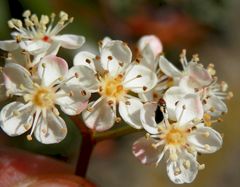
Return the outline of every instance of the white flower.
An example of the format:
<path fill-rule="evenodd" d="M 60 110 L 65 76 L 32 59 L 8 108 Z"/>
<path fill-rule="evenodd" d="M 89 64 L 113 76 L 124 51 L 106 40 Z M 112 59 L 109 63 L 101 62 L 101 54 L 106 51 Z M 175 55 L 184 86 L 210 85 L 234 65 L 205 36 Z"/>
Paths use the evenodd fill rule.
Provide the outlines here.
<path fill-rule="evenodd" d="M 157 81 L 156 75 L 149 69 L 135 62 L 131 62 L 132 58 L 132 54 L 128 46 L 122 41 L 111 40 L 108 38 L 101 43 L 100 52 L 100 57 L 84 51 L 77 54 L 74 60 L 74 70 L 79 73 L 79 80 L 83 86 L 93 93 L 99 93 L 100 97 L 97 101 L 91 102 L 88 110 L 84 111 L 82 116 L 85 123 L 88 127 L 99 131 L 103 131 L 112 127 L 115 121 L 119 122 L 121 118 L 117 116 L 117 107 L 119 112 L 119 113 L 123 120 L 133 127 L 138 129 L 141 128 L 140 116 L 140 110 L 143 105 L 139 98 L 132 96 L 138 93 L 146 92 L 154 87 Z"/>
<path fill-rule="evenodd" d="M 144 65 L 149 68 L 154 72 L 155 72 L 158 78 L 158 82 L 155 87 L 154 87 L 149 91 L 138 95 L 145 101 L 157 101 L 162 97 L 163 93 L 168 87 L 170 78 L 162 73 L 160 68 L 159 67 L 160 54 L 162 51 L 163 47 L 161 42 L 156 36 L 152 35 L 147 35 L 142 37 L 141 37 L 138 43 L 139 54 L 139 58 L 140 64 Z"/>
<path fill-rule="evenodd" d="M 17 136 L 23 134 L 31 128 L 31 133 L 26 137 L 31 141 L 33 132 L 38 141 L 45 144 L 50 144 L 59 142 L 63 140 L 67 133 L 67 128 L 63 119 L 59 116 L 59 112 L 55 105 L 59 105 L 63 112 L 69 115 L 76 115 L 86 108 L 88 103 L 88 99 L 91 95 L 78 84 L 72 84 L 69 82 L 79 76 L 76 74 L 71 74 L 71 68 L 68 72 L 68 65 L 63 59 L 52 55 L 43 58 L 39 64 L 38 68 L 39 82 L 33 82 L 31 75 L 25 68 L 17 64 L 11 63 L 7 63 L 3 70 L 5 84 L 7 91 L 13 95 L 20 96 L 25 100 L 22 103 L 21 100 L 12 102 L 3 107 L 0 114 L 0 124 L 2 129 L 10 136 Z"/>
<path fill-rule="evenodd" d="M 208 86 L 212 81 L 213 80 L 211 74 L 204 68 L 202 64 L 198 63 L 199 59 L 198 58 L 195 54 L 190 62 L 187 61 L 186 56 L 186 52 L 184 49 L 182 53 L 180 56 L 180 61 L 182 65 L 183 69 L 182 71 L 179 70 L 170 62 L 163 56 L 160 57 L 159 64 L 161 71 L 167 75 L 167 76 L 172 77 L 175 83 L 175 85 L 180 85 L 187 90 L 187 89 L 191 89 L 200 88 L 204 86 Z"/>
<path fill-rule="evenodd" d="M 0 48 L 7 51 L 13 51 L 20 47 L 35 56 L 34 63 L 38 63 L 40 58 L 50 54 L 57 54 L 60 47 L 71 49 L 75 49 L 81 47 L 85 40 L 83 36 L 74 35 L 70 34 L 58 35 L 59 32 L 64 29 L 67 25 L 73 21 L 73 18 L 68 18 L 68 14 L 62 11 L 58 14 L 60 19 L 54 26 L 55 18 L 55 14 L 51 14 L 50 18 L 46 15 L 42 15 L 40 19 L 34 14 L 33 14 L 28 10 L 23 13 L 24 20 L 25 26 L 24 28 L 22 21 L 17 19 L 13 19 L 9 20 L 8 24 L 10 28 L 17 30 L 11 34 L 14 38 L 14 40 L 0 41 Z"/>
<path fill-rule="evenodd" d="M 167 173 L 172 182 L 179 184 L 186 183 L 191 183 L 195 178 L 199 169 L 203 169 L 204 165 L 200 165 L 197 161 L 197 153 L 212 153 L 218 150 L 222 144 L 222 137 L 218 132 L 209 127 L 205 127 L 200 120 L 203 115 L 203 111 L 200 99 L 195 95 L 189 94 L 179 101 L 176 108 L 176 112 L 177 120 L 175 121 L 169 120 L 164 108 L 161 109 L 164 113 L 164 119 L 161 123 L 157 124 L 155 120 L 155 112 L 157 108 L 157 104 L 147 103 L 141 111 L 141 120 L 144 128 L 149 134 L 145 137 L 138 139 L 133 145 L 133 154 L 144 164 L 153 164 L 157 165 L 165 155 L 167 166 Z"/>

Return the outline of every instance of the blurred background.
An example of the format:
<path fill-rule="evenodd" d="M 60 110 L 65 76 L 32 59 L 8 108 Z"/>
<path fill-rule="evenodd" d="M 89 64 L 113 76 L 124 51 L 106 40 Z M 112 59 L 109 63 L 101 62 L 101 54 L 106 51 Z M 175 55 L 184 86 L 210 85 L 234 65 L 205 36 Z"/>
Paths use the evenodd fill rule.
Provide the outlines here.
<path fill-rule="evenodd" d="M 156 34 L 163 43 L 165 55 L 179 67 L 178 57 L 182 49 L 187 49 L 189 57 L 193 54 L 198 53 L 203 64 L 214 63 L 220 80 L 225 80 L 234 94 L 234 98 L 228 102 L 229 110 L 228 114 L 224 116 L 224 122 L 214 127 L 224 134 L 224 144 L 222 149 L 214 154 L 200 156 L 199 161 L 206 164 L 205 170 L 201 171 L 194 182 L 185 186 L 203 187 L 238 187 L 240 182 L 240 162 L 238 161 L 240 153 L 240 119 L 239 115 L 240 109 L 240 97 L 239 93 L 240 67 L 240 0 L 204 0 L 200 1 L 188 0 L 86 0 L 43 0 L 39 1 L 21 0 L 0 0 L 0 40 L 10 39 L 10 31 L 7 26 L 7 20 L 12 17 L 21 18 L 22 12 L 27 9 L 39 15 L 53 12 L 58 13 L 61 9 L 75 18 L 73 23 L 68 26 L 62 33 L 68 33 L 84 35 L 87 39 L 86 45 L 79 50 L 87 49 L 91 51 L 97 51 L 97 42 L 105 36 L 109 36 L 113 39 L 119 39 L 128 42 L 132 47 L 143 34 Z M 131 153 L 131 144 L 143 134 L 138 133 L 112 140 L 103 141 L 95 146 L 86 177 L 100 187 L 157 187 L 161 186 L 168 187 L 175 186 L 167 177 L 164 161 L 160 164 L 158 168 L 141 165 Z M 62 160 L 66 160 L 72 164 L 76 163 L 77 149 L 81 143 L 81 135 L 69 120 L 69 135 L 61 144 L 52 146 L 40 145 L 36 142 L 27 142 L 25 137 L 9 138 L 0 131 L 0 143 L 18 147 L 42 154 L 51 155 Z M 71 63 L 73 56 L 79 51 L 70 51 L 61 49 L 59 53 Z"/>

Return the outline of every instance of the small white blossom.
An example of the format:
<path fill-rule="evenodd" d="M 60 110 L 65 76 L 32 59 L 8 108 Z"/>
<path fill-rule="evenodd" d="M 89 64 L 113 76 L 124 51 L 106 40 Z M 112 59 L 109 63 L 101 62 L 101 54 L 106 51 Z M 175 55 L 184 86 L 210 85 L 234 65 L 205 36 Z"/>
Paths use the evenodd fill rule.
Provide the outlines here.
<path fill-rule="evenodd" d="M 50 15 L 50 19 L 47 15 L 43 15 L 39 18 L 34 14 L 33 14 L 28 10 L 23 13 L 24 21 L 24 25 L 21 20 L 16 19 L 12 19 L 8 21 L 9 27 L 16 30 L 16 31 L 12 33 L 14 40 L 0 41 L 0 49 L 8 51 L 13 51 L 19 48 L 19 47 L 27 51 L 35 57 L 34 63 L 38 63 L 39 59 L 47 55 L 53 54 L 57 54 L 60 47 L 71 49 L 75 49 L 81 47 L 85 40 L 83 36 L 74 35 L 70 34 L 58 35 L 58 33 L 64 29 L 67 25 L 73 21 L 73 17 L 69 18 L 67 13 L 61 11 L 59 14 L 59 20 L 55 25 L 55 14 Z"/>
<path fill-rule="evenodd" d="M 212 81 L 213 80 L 211 74 L 204 68 L 202 64 L 198 63 L 199 59 L 197 55 L 194 55 L 190 62 L 187 61 L 186 56 L 186 52 L 184 49 L 182 53 L 180 56 L 180 61 L 182 65 L 183 69 L 182 71 L 179 70 L 170 62 L 163 56 L 160 57 L 159 65 L 162 72 L 166 74 L 167 76 L 172 77 L 175 83 L 174 85 L 179 85 L 177 84 L 184 86 L 185 89 L 192 89 L 201 87 L 206 86 L 208 86 Z"/>
<path fill-rule="evenodd" d="M 133 127 L 138 129 L 142 127 L 140 120 L 140 110 L 143 105 L 139 98 L 133 95 L 145 92 L 154 87 L 157 81 L 156 75 L 148 68 L 135 62 L 131 62 L 132 58 L 132 54 L 127 44 L 121 41 L 112 40 L 106 37 L 101 43 L 100 50 L 100 57 L 85 51 L 78 53 L 74 59 L 75 71 L 80 73 L 79 80 L 83 86 L 93 93 L 97 93 L 101 96 L 95 101 L 91 102 L 87 110 L 83 112 L 83 120 L 88 127 L 99 131 L 103 131 L 112 127 L 115 121 L 118 122 L 122 119 L 117 116 L 118 111 L 123 120 Z"/>
<path fill-rule="evenodd" d="M 24 102 L 20 100 L 12 102 L 3 107 L 0 113 L 0 125 L 3 131 L 10 136 L 17 136 L 22 134 L 31 129 L 31 131 L 27 136 L 28 140 L 32 140 L 32 136 L 33 132 L 38 141 L 45 144 L 50 144 L 59 142 L 63 140 L 67 133 L 67 128 L 63 119 L 59 116 L 59 112 L 56 106 L 58 104 L 63 112 L 69 115 L 77 115 L 84 109 L 87 107 L 90 94 L 86 91 L 78 84 L 71 84 L 70 81 L 77 78 L 78 74 L 71 74 L 71 68 L 68 72 L 68 65 L 64 59 L 51 55 L 43 58 L 38 66 L 38 71 L 39 81 L 32 80 L 31 74 L 24 68 L 18 64 L 11 63 L 7 63 L 3 69 L 4 83 L 9 94 L 22 97 Z"/>
<path fill-rule="evenodd" d="M 155 72 L 158 78 L 158 82 L 155 87 L 154 87 L 149 91 L 138 95 L 145 101 L 158 101 L 162 96 L 164 92 L 169 86 L 172 81 L 170 80 L 173 79 L 167 76 L 162 73 L 160 68 L 159 65 L 160 56 L 163 49 L 162 43 L 161 42 L 156 36 L 152 35 L 148 35 L 141 37 L 138 43 L 139 57 L 140 64 L 144 65 L 149 68 L 154 72 Z"/>
<path fill-rule="evenodd" d="M 201 102 L 198 96 L 189 94 L 179 101 L 175 110 L 177 118 L 176 121 L 169 120 L 167 113 L 163 107 L 162 108 L 164 119 L 161 123 L 157 124 L 155 120 L 155 113 L 157 108 L 157 104 L 147 103 L 141 111 L 141 119 L 143 126 L 148 133 L 146 137 L 141 138 L 133 144 L 133 154 L 144 164 L 153 164 L 157 165 L 165 155 L 167 166 L 167 172 L 170 180 L 177 184 L 190 183 L 195 179 L 199 169 L 203 169 L 204 165 L 200 165 L 197 161 L 197 153 L 212 153 L 218 150 L 222 144 L 222 138 L 219 133 L 210 127 L 206 127 L 202 124 L 201 119 L 203 116 L 203 110 Z"/>

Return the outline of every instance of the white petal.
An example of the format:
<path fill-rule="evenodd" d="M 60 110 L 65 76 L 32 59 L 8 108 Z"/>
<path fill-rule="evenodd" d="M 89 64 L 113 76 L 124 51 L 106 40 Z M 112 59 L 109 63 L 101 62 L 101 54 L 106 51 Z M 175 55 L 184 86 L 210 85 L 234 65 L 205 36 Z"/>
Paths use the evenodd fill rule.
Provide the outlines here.
<path fill-rule="evenodd" d="M 218 132 L 213 129 L 209 127 L 208 127 L 200 126 L 202 127 L 197 127 L 197 129 L 192 132 L 188 137 L 188 142 L 196 148 L 198 152 L 203 153 L 212 153 L 220 149 L 222 145 L 223 141 L 221 136 Z"/>
<path fill-rule="evenodd" d="M 180 88 L 187 90 L 185 91 L 189 93 L 193 93 L 195 92 L 195 88 L 202 88 L 202 85 L 201 85 L 189 76 L 186 76 L 182 77 L 179 81 L 179 87 L 182 87 Z"/>
<path fill-rule="evenodd" d="M 154 54 L 149 45 L 147 45 L 142 51 L 141 53 L 140 64 L 145 66 L 149 68 L 154 71 L 155 71 L 155 69 L 158 64 L 158 63 L 159 62 L 155 61 Z"/>
<path fill-rule="evenodd" d="M 7 90 L 14 94 L 15 95 L 22 95 L 22 94 L 24 91 L 20 88 L 22 84 L 25 88 L 27 88 L 32 89 L 33 83 L 30 77 L 31 76 L 30 74 L 25 68 L 18 64 L 12 63 L 7 63 L 3 69 L 4 84 L 5 84 Z"/>
<path fill-rule="evenodd" d="M 36 125 L 36 129 L 34 131 L 35 138 L 40 142 L 44 144 L 52 144 L 61 142 L 66 136 L 67 134 L 67 129 L 65 121 L 60 117 L 56 115 L 52 112 L 48 111 L 46 114 L 46 116 L 45 120 L 42 114 L 37 123 Z"/>
<path fill-rule="evenodd" d="M 12 102 L 2 108 L 0 115 L 0 125 L 3 131 L 10 136 L 16 136 L 20 135 L 24 133 L 31 127 L 33 120 L 33 115 L 31 115 L 32 109 L 33 109 L 31 105 L 24 105 L 23 103 L 17 102 Z M 16 112 L 15 116 L 14 113 L 14 112 Z M 18 116 L 17 114 L 18 112 Z M 25 124 L 25 128 L 24 126 Z"/>
<path fill-rule="evenodd" d="M 46 52 L 46 55 L 44 56 L 51 55 L 57 55 L 58 52 L 60 47 L 62 46 L 57 42 L 52 42 L 51 45 Z"/>
<path fill-rule="evenodd" d="M 215 96 L 211 96 L 207 99 L 207 103 L 202 106 L 204 106 L 204 110 L 211 115 L 215 117 L 217 117 L 223 114 L 223 113 L 227 113 L 228 110 L 226 104 L 220 99 Z"/>
<path fill-rule="evenodd" d="M 85 37 L 77 35 L 70 34 L 66 34 L 62 35 L 56 36 L 52 39 L 60 43 L 62 47 L 69 49 L 76 49 L 81 47 L 85 42 Z"/>
<path fill-rule="evenodd" d="M 78 77 L 79 78 L 74 78 L 69 81 L 69 84 L 78 84 L 87 89 L 88 91 L 92 92 L 96 92 L 98 89 L 98 83 L 97 78 L 94 71 L 88 67 L 87 66 L 79 65 L 80 66 L 75 66 L 70 69 L 66 76 L 66 78 L 68 78 L 72 76 L 77 73 Z"/>
<path fill-rule="evenodd" d="M 10 57 L 5 59 L 5 62 L 8 63 L 16 63 L 24 67 L 26 67 L 27 63 L 26 59 L 26 55 L 24 53 L 23 55 L 23 50 L 20 48 L 17 49 L 13 51 L 9 52 Z"/>
<path fill-rule="evenodd" d="M 38 66 L 38 74 L 41 79 L 42 79 L 42 83 L 43 85 L 48 86 L 59 78 L 65 76 L 68 70 L 68 66 L 67 62 L 63 59 L 54 55 L 50 55 L 43 58 Z"/>
<path fill-rule="evenodd" d="M 189 122 L 195 119 L 202 119 L 204 111 L 203 110 L 203 106 L 201 101 L 198 95 L 194 94 L 189 94 L 185 96 L 178 102 L 178 103 L 176 107 L 176 116 L 177 120 L 179 123 L 179 125 L 184 125 Z"/>
<path fill-rule="evenodd" d="M 174 120 L 176 120 L 176 112 L 175 114 L 176 107 L 176 103 L 183 97 L 187 94 L 184 89 L 183 89 L 179 87 L 172 87 L 168 89 L 165 94 L 164 97 L 163 97 L 166 103 L 166 107 L 168 112 L 169 119 Z"/>
<path fill-rule="evenodd" d="M 200 64 L 192 62 L 190 62 L 188 68 L 189 76 L 195 81 L 199 83 L 199 85 L 204 86 L 205 86 L 209 85 L 212 81 L 213 80 L 211 76 L 205 68 L 204 70 L 204 67 Z"/>
<path fill-rule="evenodd" d="M 101 54 L 101 58 L 100 62 L 104 70 L 107 70 L 113 76 L 114 76 L 120 72 L 123 68 L 125 66 L 131 62 L 132 57 L 132 53 L 130 49 L 124 42 L 120 41 L 113 40 L 108 42 L 107 43 L 102 49 Z"/>
<path fill-rule="evenodd" d="M 158 128 L 158 126 L 155 119 L 155 115 L 156 115 L 155 113 L 157 109 L 157 104 L 153 103 L 146 103 L 141 110 L 140 116 L 141 114 L 141 121 L 144 129 L 151 134 L 157 134 L 159 133 Z"/>
<path fill-rule="evenodd" d="M 23 41 L 19 43 L 20 47 L 25 50 L 29 52 L 29 53 L 33 55 L 37 55 L 41 53 L 46 52 L 50 46 L 50 43 L 45 42 L 41 40 L 37 40 L 39 41 Z"/>
<path fill-rule="evenodd" d="M 167 172 L 170 179 L 170 180 L 176 184 L 191 183 L 196 178 L 198 171 L 198 164 L 195 157 L 192 155 L 186 152 L 182 152 L 178 155 L 179 157 L 175 164 L 173 161 L 169 160 L 167 164 Z M 186 161 L 190 163 L 189 168 L 184 166 Z M 180 169 L 181 173 L 180 174 L 176 174 L 176 170 L 177 168 Z"/>
<path fill-rule="evenodd" d="M 142 102 L 140 100 L 136 99 L 129 99 L 125 102 L 120 101 L 119 104 L 119 112 L 123 120 L 127 123 L 134 128 L 139 129 L 143 128 L 142 127 L 141 121 L 140 118 L 140 111 L 143 106 Z M 127 105 L 126 103 L 127 101 Z"/>
<path fill-rule="evenodd" d="M 96 72 L 95 65 L 95 61 L 96 55 L 95 55 L 92 53 L 86 51 L 82 51 L 78 53 L 74 58 L 73 62 L 74 66 L 83 65 L 88 67 L 94 71 L 95 72 Z"/>
<path fill-rule="evenodd" d="M 134 143 L 132 147 L 132 151 L 135 157 L 139 159 L 142 164 L 155 164 L 159 162 L 162 158 L 164 154 L 163 153 L 161 150 L 162 149 L 157 149 L 152 146 L 152 145 L 157 142 L 155 141 L 151 138 L 148 139 L 144 137 L 140 138 L 136 141 Z"/>
<path fill-rule="evenodd" d="M 97 131 L 104 131 L 109 129 L 114 125 L 115 119 L 115 115 L 113 111 L 109 105 L 106 100 L 103 100 L 101 101 L 93 107 L 92 111 L 90 112 L 87 110 L 83 111 L 82 114 L 83 121 L 85 122 L 86 126 Z M 90 104 L 90 108 L 91 107 L 94 102 L 91 102 Z"/>
<path fill-rule="evenodd" d="M 181 72 L 169 61 L 163 56 L 160 56 L 159 60 L 159 64 L 160 68 L 166 75 L 174 78 L 179 77 L 181 76 Z"/>
<path fill-rule="evenodd" d="M 102 45 L 100 47 L 100 52 L 101 50 L 107 43 L 112 41 L 112 39 L 111 38 L 107 36 L 108 37 L 103 37 L 105 38 L 101 41 L 102 43 Z"/>
<path fill-rule="evenodd" d="M 19 46 L 17 42 L 14 40 L 3 40 L 5 41 L 0 41 L 0 49 L 4 50 L 5 51 L 12 51 L 16 50 Z"/>
<path fill-rule="evenodd" d="M 59 105 L 60 105 L 62 111 L 67 114 L 70 115 L 75 115 L 79 114 L 86 108 L 88 104 L 88 100 L 90 97 L 90 93 L 82 88 L 81 86 L 77 85 L 66 85 L 60 88 L 62 89 L 58 92 L 57 91 L 57 95 L 62 95 L 66 94 L 67 95 L 63 97 L 57 97 L 56 103 Z M 71 96 L 67 96 L 69 94 L 71 94 Z"/>
<path fill-rule="evenodd" d="M 157 77 L 155 73 L 153 71 L 146 67 L 142 65 L 134 64 L 136 65 L 130 65 L 126 70 L 126 72 L 123 83 L 124 87 L 127 88 L 136 93 L 139 93 L 146 92 L 152 89 L 157 83 Z"/>
<path fill-rule="evenodd" d="M 158 37 L 157 37 L 154 35 L 146 35 L 142 37 L 141 37 L 138 43 L 138 46 L 141 51 L 145 51 L 143 50 L 147 47 L 145 46 L 149 46 L 155 57 L 160 53 L 162 52 L 163 48 L 162 44 Z"/>

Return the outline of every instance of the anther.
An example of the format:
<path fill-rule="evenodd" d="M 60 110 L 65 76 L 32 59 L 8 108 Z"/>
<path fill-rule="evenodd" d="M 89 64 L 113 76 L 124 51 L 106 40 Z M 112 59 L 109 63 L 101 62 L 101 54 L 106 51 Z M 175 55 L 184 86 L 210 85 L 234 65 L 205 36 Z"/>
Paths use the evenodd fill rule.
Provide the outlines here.
<path fill-rule="evenodd" d="M 205 164 L 202 164 L 198 166 L 198 169 L 201 170 L 205 169 Z"/>
<path fill-rule="evenodd" d="M 206 144 L 205 143 L 204 148 L 209 151 L 211 149 L 210 146 L 211 145 Z"/>
<path fill-rule="evenodd" d="M 136 76 L 136 78 L 141 78 L 143 76 L 139 74 L 139 75 Z"/>
<path fill-rule="evenodd" d="M 114 104 L 115 103 L 111 100 L 110 99 L 107 103 L 109 104 L 107 105 L 111 105 L 110 106 Z"/>
<path fill-rule="evenodd" d="M 28 141 L 32 141 L 32 136 L 31 135 L 27 135 L 27 139 Z"/>
<path fill-rule="evenodd" d="M 191 165 L 190 161 L 188 160 L 186 160 L 183 164 L 186 169 L 189 169 Z"/>
<path fill-rule="evenodd" d="M 120 117 L 116 117 L 115 120 L 116 123 L 120 123 L 121 122 L 121 118 Z"/>
<path fill-rule="evenodd" d="M 21 113 L 19 111 L 15 110 L 14 112 L 13 110 L 13 115 L 15 116 L 19 116 Z"/>
<path fill-rule="evenodd" d="M 127 105 L 131 105 L 131 102 L 130 101 L 126 101 L 125 104 Z"/>
<path fill-rule="evenodd" d="M 42 63 L 42 67 L 45 68 L 46 68 L 46 64 L 44 63 Z"/>
<path fill-rule="evenodd" d="M 176 168 L 174 172 L 174 175 L 177 176 L 177 175 L 181 174 L 181 172 L 180 168 Z"/>
<path fill-rule="evenodd" d="M 27 10 L 23 12 L 22 16 L 26 18 L 28 18 L 31 14 L 30 10 Z"/>
<path fill-rule="evenodd" d="M 143 86 L 143 91 L 146 91 L 147 89 L 147 87 L 145 86 Z"/>
<path fill-rule="evenodd" d="M 89 59 L 85 59 L 85 62 L 89 64 L 91 63 L 91 60 Z"/>
<path fill-rule="evenodd" d="M 75 78 L 79 78 L 79 73 L 75 72 L 74 74 Z"/>
<path fill-rule="evenodd" d="M 98 61 L 100 60 L 100 56 L 96 55 L 95 59 Z"/>
<path fill-rule="evenodd" d="M 170 154 L 170 158 L 172 161 L 176 161 L 178 158 L 178 157 L 176 153 L 172 153 Z"/>
<path fill-rule="evenodd" d="M 81 90 L 81 94 L 82 96 L 86 96 L 87 94 L 85 90 Z"/>
<path fill-rule="evenodd" d="M 107 56 L 108 60 L 112 60 L 113 59 L 112 56 L 108 56 L 108 58 Z"/>
<path fill-rule="evenodd" d="M 87 111 L 92 112 L 93 110 L 93 108 L 92 107 L 89 107 L 88 106 Z"/>

